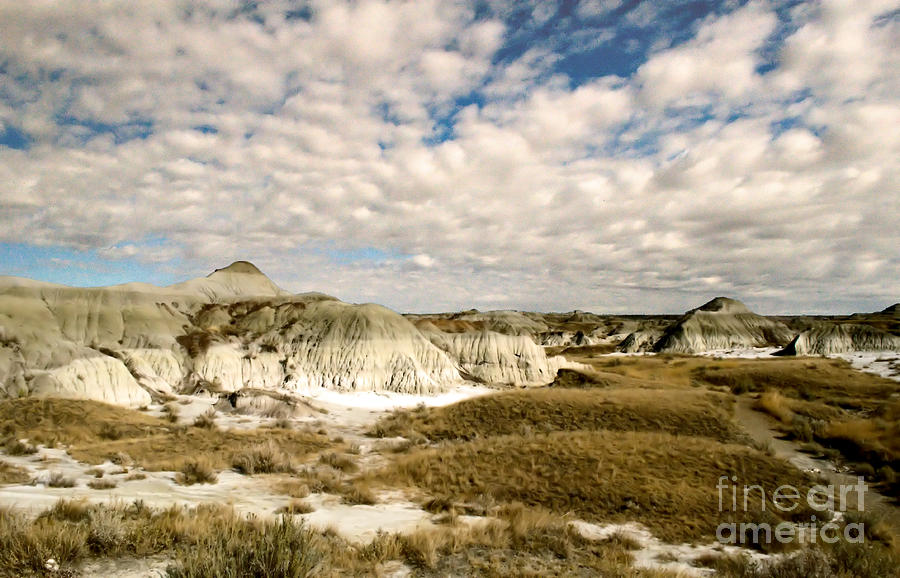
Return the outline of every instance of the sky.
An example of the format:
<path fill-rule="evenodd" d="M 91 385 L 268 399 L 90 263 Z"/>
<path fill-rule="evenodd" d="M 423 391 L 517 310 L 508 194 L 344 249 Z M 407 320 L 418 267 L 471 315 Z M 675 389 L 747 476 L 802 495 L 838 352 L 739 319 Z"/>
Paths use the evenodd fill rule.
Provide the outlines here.
<path fill-rule="evenodd" d="M 241 2 L 0 0 L 0 273 L 87 287 L 140 280 L 161 286 L 204 275 L 235 260 L 249 260 L 290 292 L 321 291 L 351 302 L 377 302 L 400 311 L 419 312 L 467 309 L 586 310 L 602 313 L 682 312 L 719 295 L 738 298 L 759 313 L 843 313 L 880 310 L 900 300 L 900 2 L 875 0 L 770 1 L 630 0 L 533 1 L 363 0 Z"/>

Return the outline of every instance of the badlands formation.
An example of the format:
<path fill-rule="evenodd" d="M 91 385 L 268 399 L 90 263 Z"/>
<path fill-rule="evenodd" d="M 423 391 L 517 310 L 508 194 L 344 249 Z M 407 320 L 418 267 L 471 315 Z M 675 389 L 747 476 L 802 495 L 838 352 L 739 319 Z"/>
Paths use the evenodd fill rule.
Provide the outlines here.
<path fill-rule="evenodd" d="M 373 304 L 352 305 L 319 293 L 292 295 L 282 290 L 250 263 L 240 261 L 202 278 L 162 288 L 138 283 L 101 288 L 75 288 L 14 278 L 0 279 L 0 381 L 9 397 L 28 395 L 81 398 L 140 408 L 171 393 L 206 392 L 223 395 L 244 390 L 286 390 L 303 394 L 320 388 L 342 391 L 384 391 L 419 394 L 437 393 L 468 380 L 499 384 L 531 384 L 552 382 L 562 358 L 549 358 L 527 333 L 542 326 L 535 321 L 520 328 L 497 319 L 489 323 L 478 322 L 478 331 L 445 333 L 433 324 L 417 328 L 410 320 L 386 308 Z"/>
<path fill-rule="evenodd" d="M 0 278 L 0 391 L 8 397 L 49 396 L 96 400 L 137 408 L 181 392 L 236 397 L 234 393 L 284 392 L 302 394 L 324 390 L 435 394 L 466 383 L 527 386 L 551 383 L 560 367 L 577 365 L 546 353 L 573 347 L 591 347 L 598 351 L 647 352 L 692 354 L 726 349 L 781 348 L 781 355 L 828 355 L 860 350 L 898 350 L 897 305 L 877 314 L 840 319 L 775 319 L 755 314 L 740 302 L 720 296 L 678 318 L 663 316 L 603 316 L 577 311 L 562 314 L 497 311 L 404 316 L 378 305 L 345 303 L 322 293 L 291 294 L 281 289 L 250 263 L 240 261 L 204 277 L 165 287 L 136 283 L 100 288 L 76 288 L 11 277 Z"/>

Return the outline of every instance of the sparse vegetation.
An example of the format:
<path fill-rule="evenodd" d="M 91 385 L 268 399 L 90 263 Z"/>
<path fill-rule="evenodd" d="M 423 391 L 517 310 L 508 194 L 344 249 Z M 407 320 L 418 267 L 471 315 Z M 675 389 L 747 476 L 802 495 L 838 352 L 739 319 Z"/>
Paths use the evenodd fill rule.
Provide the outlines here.
<path fill-rule="evenodd" d="M 194 427 L 208 429 L 214 429 L 217 427 L 215 419 L 216 413 L 215 409 L 211 408 L 195 418 L 193 423 Z"/>
<path fill-rule="evenodd" d="M 217 475 L 215 469 L 210 461 L 204 458 L 187 459 L 176 476 L 176 480 L 179 484 L 186 485 L 191 485 L 199 483 L 215 483 L 217 480 Z"/>
<path fill-rule="evenodd" d="M 294 468 L 288 455 L 283 452 L 272 442 L 267 443 L 252 447 L 241 453 L 235 455 L 232 464 L 235 470 L 241 473 L 249 475 L 261 473 L 292 472 Z"/>
<path fill-rule="evenodd" d="M 377 503 L 377 498 L 374 492 L 366 485 L 362 483 L 352 483 L 342 494 L 342 502 L 353 505 L 373 505 Z"/>
<path fill-rule="evenodd" d="M 28 473 L 23 469 L 19 467 L 2 460 L 0 460 L 0 484 L 21 484 L 26 482 L 30 479 Z"/>
<path fill-rule="evenodd" d="M 345 473 L 353 473 L 357 471 L 358 467 L 351 457 L 333 452 L 328 452 L 320 456 L 319 462 Z"/>
<path fill-rule="evenodd" d="M 116 488 L 118 484 L 117 484 L 116 480 L 108 479 L 96 479 L 88 482 L 88 487 L 95 490 L 106 490 Z"/>
<path fill-rule="evenodd" d="M 736 440 L 737 431 L 731 420 L 727 396 L 704 391 L 668 389 L 583 389 L 543 388 L 539 389 L 511 391 L 469 399 L 446 407 L 397 412 L 381 420 L 369 433 L 378 437 L 402 436 L 413 439 L 416 434 L 435 440 L 461 439 L 466 440 L 492 436 L 559 431 L 604 430 L 662 432 L 681 435 L 702 436 L 721 441 Z"/>
<path fill-rule="evenodd" d="M 66 476 L 60 472 L 52 472 L 49 477 L 47 482 L 47 486 L 53 488 L 71 488 L 76 485 L 76 481 L 72 478 Z"/>
<path fill-rule="evenodd" d="M 7 455 L 14 456 L 31 455 L 37 453 L 37 448 L 31 445 L 15 439 L 11 439 L 5 444 L 4 449 Z"/>
<path fill-rule="evenodd" d="M 192 548 L 178 550 L 175 564 L 170 567 L 167 574 L 169 578 L 191 578 L 244 575 L 262 576 L 268 578 L 297 578 L 311 576 L 325 564 L 326 554 L 314 532 L 304 526 L 302 522 L 296 522 L 286 518 L 273 522 L 213 518 L 213 527 L 202 534 Z"/>
<path fill-rule="evenodd" d="M 370 478 L 389 487 L 407 485 L 416 486 L 435 496 L 448 498 L 454 502 L 466 502 L 486 495 L 500 503 L 520 502 L 532 507 L 543 507 L 559 513 L 570 512 L 583 519 L 609 522 L 640 521 L 664 539 L 681 540 L 711 536 L 723 516 L 717 509 L 716 480 L 722 475 L 737 475 L 742 484 L 757 484 L 773 489 L 783 484 L 792 484 L 799 488 L 809 487 L 806 478 L 790 465 L 743 446 L 719 443 L 705 439 L 657 433 L 636 432 L 586 431 L 523 436 L 515 435 L 493 437 L 418 451 L 398 457 L 395 462 Z M 750 501 L 748 511 L 739 515 L 749 518 L 759 513 L 759 499 Z M 798 510 L 793 513 L 799 516 L 810 513 Z"/>
<path fill-rule="evenodd" d="M 294 499 L 278 511 L 282 514 L 293 515 L 307 514 L 313 512 L 314 508 L 306 502 L 300 499 Z"/>

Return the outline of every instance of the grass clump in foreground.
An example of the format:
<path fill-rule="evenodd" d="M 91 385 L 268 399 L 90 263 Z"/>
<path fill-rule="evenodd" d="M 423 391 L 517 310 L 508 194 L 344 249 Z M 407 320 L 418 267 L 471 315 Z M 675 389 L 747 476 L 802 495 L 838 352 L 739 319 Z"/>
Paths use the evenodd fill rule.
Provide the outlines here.
<path fill-rule="evenodd" d="M 302 523 L 282 518 L 276 522 L 221 520 L 215 520 L 213 529 L 216 533 L 206 532 L 192 548 L 181 551 L 175 564 L 169 567 L 167 574 L 168 578 L 200 578 L 226 576 L 256 576 L 272 578 L 299 578 L 315 575 L 325 561 L 325 549 L 317 546 L 316 534 Z"/>
<path fill-rule="evenodd" d="M 62 500 L 34 520 L 9 509 L 0 509 L 0 573 L 1 577 L 46 576 L 45 564 L 51 557 L 60 563 L 59 576 L 74 576 L 86 559 L 127 557 L 135 560 L 162 553 L 172 560 L 166 575 L 172 578 L 209 578 L 227 576 L 297 577 L 314 576 L 379 576 L 385 562 L 400 561 L 412 567 L 417 576 L 588 576 L 674 577 L 677 573 L 632 568 L 628 540 L 591 541 L 583 537 L 565 518 L 540 509 L 511 504 L 497 508 L 491 518 L 472 524 L 453 523 L 404 535 L 381 533 L 369 544 L 350 544 L 331 532 L 317 532 L 291 516 L 275 520 L 248 519 L 223 506 L 150 510 L 139 501 L 131 505 L 100 506 L 81 501 Z M 804 551 L 764 572 L 739 559 L 709 560 L 727 576 L 770 578 L 799 575 L 872 578 L 888 575 L 899 561 L 894 551 L 875 539 L 865 545 L 839 544 L 821 554 L 832 573 L 791 573 L 795 559 L 803 564 Z"/>
<path fill-rule="evenodd" d="M 775 488 L 788 483 L 805 492 L 810 482 L 794 467 L 748 447 L 703 439 L 658 433 L 595 431 L 591 432 L 558 432 L 544 435 L 500 436 L 438 447 L 401 456 L 382 470 L 362 479 L 390 487 L 415 486 L 433 496 L 444 497 L 453 502 L 469 502 L 488 497 L 501 504 L 517 502 L 559 513 L 570 513 L 584 520 L 603 522 L 641 521 L 663 540 L 676 541 L 713 538 L 719 522 L 767 522 L 776 510 L 769 500 Z M 739 485 L 761 485 L 767 492 L 766 512 L 761 512 L 761 492 L 752 493 L 748 502 L 748 512 L 719 512 L 716 485 L 721 475 L 737 476 Z M 803 505 L 788 516 L 809 521 L 810 510 Z"/>
<path fill-rule="evenodd" d="M 60 575 L 77 575 L 77 565 L 89 558 L 142 557 L 169 551 L 175 559 L 166 574 L 171 577 L 264 576 L 269 577 L 291 577 L 312 576 L 326 561 L 327 545 L 300 521 L 266 521 L 243 518 L 225 507 L 205 506 L 190 510 L 175 507 L 160 511 L 150 510 L 137 503 L 131 506 L 88 506 L 84 502 L 62 501 L 33 521 L 9 509 L 0 509 L 0 576 L 44 576 L 47 559 L 54 558 L 60 565 Z"/>
<path fill-rule="evenodd" d="M 629 570 L 630 557 L 616 544 L 586 541 L 560 518 L 516 506 L 498 512 L 496 518 L 474 526 L 456 525 L 404 535 L 380 533 L 371 543 L 363 545 L 349 543 L 329 532 L 316 532 L 291 516 L 269 521 L 243 517 L 224 507 L 204 506 L 193 509 L 171 508 L 155 512 L 138 503 L 128 506 L 97 506 L 63 500 L 33 521 L 9 509 L 0 509 L 0 577 L 45 576 L 45 564 L 51 557 L 60 563 L 59 575 L 77 575 L 80 565 L 89 558 L 143 557 L 163 553 L 173 558 L 166 575 L 172 578 L 208 578 L 230 576 L 290 577 L 321 576 L 379 576 L 382 563 L 399 560 L 415 568 L 418 575 L 570 575 L 667 576 L 661 572 Z"/>
<path fill-rule="evenodd" d="M 512 391 L 476 397 L 444 407 L 395 412 L 380 421 L 370 433 L 378 437 L 423 435 L 432 440 L 470 439 L 535 432 L 594 430 L 644 431 L 706 437 L 719 441 L 737 440 L 737 431 L 730 417 L 730 399 L 724 394 L 698 390 L 672 389 L 572 389 L 555 387 Z"/>

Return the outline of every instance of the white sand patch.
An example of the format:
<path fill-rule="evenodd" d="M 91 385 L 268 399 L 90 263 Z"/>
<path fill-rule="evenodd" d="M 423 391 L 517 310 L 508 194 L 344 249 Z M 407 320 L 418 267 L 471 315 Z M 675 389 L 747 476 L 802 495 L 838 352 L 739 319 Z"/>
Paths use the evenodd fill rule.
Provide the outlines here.
<path fill-rule="evenodd" d="M 630 552 L 634 558 L 634 565 L 639 568 L 658 569 L 677 572 L 685 576 L 709 576 L 714 574 L 714 570 L 692 566 L 692 561 L 706 555 L 747 555 L 753 561 L 758 563 L 772 559 L 773 556 L 734 546 L 712 543 L 703 545 L 681 544 L 671 544 L 663 542 L 657 538 L 643 525 L 632 522 L 621 524 L 594 524 L 582 521 L 572 521 L 572 525 L 581 535 L 590 540 L 606 540 L 618 533 L 631 538 L 641 545 L 641 549 Z"/>
<path fill-rule="evenodd" d="M 900 381 L 900 351 L 855 351 L 830 355 L 827 357 L 834 358 L 843 359 L 851 363 L 854 368 L 865 372 L 874 374 L 889 379 Z"/>
<path fill-rule="evenodd" d="M 727 358 L 744 359 L 751 359 L 768 358 L 781 349 L 776 347 L 763 347 L 761 348 L 745 348 L 723 349 L 713 350 L 696 353 L 697 356 L 727 359 Z"/>
<path fill-rule="evenodd" d="M 134 469 L 126 471 L 120 466 L 107 462 L 98 466 L 92 466 L 75 461 L 64 450 L 41 447 L 36 455 L 30 456 L 3 456 L 4 460 L 27 470 L 35 482 L 30 484 L 0 486 L 0 506 L 14 507 L 33 516 L 50 507 L 59 499 L 85 499 L 92 504 L 129 503 L 140 499 L 147 507 L 166 508 L 174 505 L 194 507 L 206 503 L 222 504 L 234 507 L 240 513 L 270 516 L 290 501 L 288 497 L 270 493 L 259 480 L 229 471 L 218 472 L 218 483 L 183 486 L 175 482 L 176 472 L 150 472 Z M 88 483 L 97 478 L 87 472 L 93 468 L 104 470 L 104 480 L 114 480 L 117 484 L 116 488 L 99 490 L 89 488 Z M 51 488 L 47 484 L 51 476 L 57 472 L 74 481 L 74 488 Z M 144 479 L 128 479 L 129 475 L 139 472 L 144 475 Z"/>
<path fill-rule="evenodd" d="M 344 393 L 323 388 L 306 396 L 321 405 L 350 408 L 359 408 L 384 412 L 404 408 L 410 408 L 422 404 L 431 407 L 438 407 L 448 405 L 475 396 L 496 392 L 498 390 L 478 385 L 464 385 L 455 387 L 445 392 L 434 395 L 421 395 L 407 394 L 383 391 L 378 392 L 368 391 Z"/>
<path fill-rule="evenodd" d="M 417 395 L 383 391 L 340 392 L 322 388 L 303 396 L 316 406 L 325 409 L 328 413 L 308 418 L 313 421 L 324 421 L 336 426 L 363 429 L 375 423 L 383 414 L 398 409 L 412 408 L 421 405 L 432 407 L 438 407 L 452 404 L 469 398 L 496 392 L 498 390 L 473 384 L 457 386 L 445 392 L 434 395 Z"/>
<path fill-rule="evenodd" d="M 435 527 L 430 521 L 431 515 L 412 502 L 392 496 L 392 500 L 372 505 L 350 505 L 341 503 L 341 497 L 329 494 L 312 494 L 303 501 L 314 507 L 316 511 L 300 516 L 313 527 L 323 530 L 330 527 L 347 540 L 363 544 L 371 542 L 380 531 L 388 533 L 409 533 L 422 529 Z"/>

